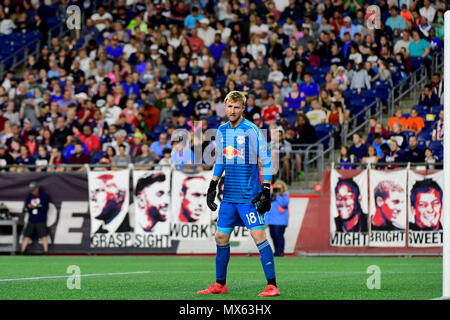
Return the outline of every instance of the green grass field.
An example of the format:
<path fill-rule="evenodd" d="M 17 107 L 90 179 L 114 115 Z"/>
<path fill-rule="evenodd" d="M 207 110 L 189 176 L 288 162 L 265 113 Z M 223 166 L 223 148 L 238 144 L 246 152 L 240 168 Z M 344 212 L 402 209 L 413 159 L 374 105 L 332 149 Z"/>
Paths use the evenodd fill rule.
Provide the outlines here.
<path fill-rule="evenodd" d="M 227 284 L 229 293 L 224 295 L 197 295 L 196 291 L 205 288 L 215 280 L 215 257 L 103 256 L 0 256 L 0 299 L 148 299 L 152 300 L 213 299 L 224 299 L 247 300 L 264 299 L 256 296 L 264 289 L 266 283 L 260 262 L 258 257 L 232 257 L 229 264 Z M 326 257 L 308 258 L 284 257 L 275 259 L 277 282 L 282 296 L 273 299 L 430 299 L 442 296 L 442 258 L 357 258 L 353 257 L 331 258 Z M 65 272 L 69 265 L 77 265 L 81 272 L 81 288 L 70 290 L 66 287 L 69 274 Z M 377 265 L 381 271 L 381 289 L 368 290 L 366 282 L 371 275 L 365 272 L 370 265 Z"/>

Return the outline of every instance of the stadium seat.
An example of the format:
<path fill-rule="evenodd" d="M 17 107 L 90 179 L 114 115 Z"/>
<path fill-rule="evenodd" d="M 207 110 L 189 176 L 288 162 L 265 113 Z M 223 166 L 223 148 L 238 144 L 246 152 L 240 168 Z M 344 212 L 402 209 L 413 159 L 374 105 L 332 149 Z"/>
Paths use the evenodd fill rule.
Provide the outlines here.
<path fill-rule="evenodd" d="M 401 72 L 394 72 L 393 71 L 392 76 L 393 85 L 396 86 L 403 80 L 403 76 L 402 76 Z"/>
<path fill-rule="evenodd" d="M 443 105 L 435 105 L 437 106 L 433 106 L 431 109 L 431 113 L 437 116 L 438 116 L 440 111 L 443 110 Z"/>
<path fill-rule="evenodd" d="M 431 139 L 432 131 L 432 127 L 430 131 L 430 129 L 425 129 L 420 132 L 419 132 L 418 136 L 418 140 L 421 141 L 430 141 Z"/>
<path fill-rule="evenodd" d="M 302 107 L 302 110 L 305 114 L 313 109 L 312 108 L 310 105 L 306 105 L 303 109 Z"/>
<path fill-rule="evenodd" d="M 225 75 L 220 75 L 222 76 L 218 76 L 215 78 L 214 85 L 217 87 L 223 87 L 221 88 L 225 87 L 226 82 L 227 78 L 227 76 Z"/>
<path fill-rule="evenodd" d="M 372 88 L 370 89 L 374 89 L 375 96 L 381 100 L 384 104 L 386 104 L 389 96 L 389 93 L 390 85 L 388 81 L 376 81 L 376 82 L 372 84 Z"/>
<path fill-rule="evenodd" d="M 271 82 L 265 82 L 263 85 L 263 89 L 267 89 L 267 90 L 270 96 L 273 92 L 273 83 Z"/>
<path fill-rule="evenodd" d="M 426 141 L 424 140 L 418 140 L 418 148 L 422 149 L 423 151 L 426 147 Z"/>
<path fill-rule="evenodd" d="M 431 141 L 429 145 L 429 147 L 433 152 L 435 154 L 443 150 L 443 142 L 441 141 L 435 140 L 437 141 Z"/>
<path fill-rule="evenodd" d="M 329 145 L 330 139 L 332 135 L 333 131 L 333 126 L 329 124 L 316 124 L 318 125 L 314 126 L 316 133 L 317 140 L 319 143 L 319 141 L 324 145 L 324 149 L 327 149 Z"/>
<path fill-rule="evenodd" d="M 295 110 L 292 109 L 294 108 L 290 108 L 288 109 L 284 109 L 280 116 L 281 117 L 287 120 L 289 124 L 293 124 L 297 118 L 297 114 Z M 293 110 L 288 110 L 291 109 Z"/>
<path fill-rule="evenodd" d="M 155 141 L 159 139 L 159 135 L 164 132 L 166 132 L 167 128 L 163 125 L 155 125 L 157 126 L 153 127 L 152 132 L 150 134 Z"/>
<path fill-rule="evenodd" d="M 405 130 L 407 131 L 403 131 L 409 142 L 409 138 L 413 136 L 417 136 L 416 135 L 415 131 L 409 130 Z"/>
<path fill-rule="evenodd" d="M 211 116 L 207 118 L 208 129 L 209 128 L 218 128 L 219 125 L 222 120 L 222 118 L 218 116 Z"/>
<path fill-rule="evenodd" d="M 436 120 L 432 120 L 428 121 L 426 120 L 424 121 L 425 125 L 425 128 L 428 129 L 432 129 L 434 125 L 435 121 Z"/>
<path fill-rule="evenodd" d="M 104 152 L 100 151 L 96 151 L 98 152 L 94 152 L 91 158 L 91 162 L 95 164 L 97 164 L 104 155 Z"/>
<path fill-rule="evenodd" d="M 430 113 L 431 112 L 429 107 L 425 105 L 415 105 L 414 108 L 416 108 L 418 112 L 421 117 L 425 118 L 426 114 Z"/>
<path fill-rule="evenodd" d="M 411 72 L 413 72 L 418 69 L 423 65 L 423 59 L 420 57 L 410 57 L 411 63 Z"/>

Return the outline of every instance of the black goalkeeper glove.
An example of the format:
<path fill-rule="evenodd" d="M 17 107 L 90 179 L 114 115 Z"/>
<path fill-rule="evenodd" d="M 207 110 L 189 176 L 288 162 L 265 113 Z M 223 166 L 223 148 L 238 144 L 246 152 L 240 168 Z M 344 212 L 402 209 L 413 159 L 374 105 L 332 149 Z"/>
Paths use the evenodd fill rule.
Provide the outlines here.
<path fill-rule="evenodd" d="M 217 204 L 214 202 L 216 197 L 217 191 L 217 187 L 218 181 L 211 180 L 207 193 L 207 206 L 208 206 L 210 210 L 215 211 L 217 210 Z"/>
<path fill-rule="evenodd" d="M 270 183 L 263 183 L 262 188 L 262 192 L 254 199 L 252 201 L 256 206 L 258 213 L 263 214 L 266 212 L 270 211 L 271 207 L 271 206 Z"/>

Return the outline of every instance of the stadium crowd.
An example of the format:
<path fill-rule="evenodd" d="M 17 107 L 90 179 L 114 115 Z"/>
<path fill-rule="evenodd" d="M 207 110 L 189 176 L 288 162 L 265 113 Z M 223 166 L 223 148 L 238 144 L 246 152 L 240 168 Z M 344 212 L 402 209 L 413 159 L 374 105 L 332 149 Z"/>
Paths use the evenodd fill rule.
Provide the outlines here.
<path fill-rule="evenodd" d="M 301 175 L 301 156 L 289 153 L 300 148 L 299 144 L 311 144 L 320 140 L 324 125 L 339 134 L 342 124 L 366 105 L 354 102 L 359 97 L 373 97 L 370 90 L 381 84 L 385 91 L 409 75 L 422 64 L 430 66 L 432 54 L 443 46 L 443 14 L 447 3 L 439 0 L 289 0 L 287 7 L 278 9 L 274 0 L 187 0 L 183 1 L 117 0 L 85 10 L 80 37 L 52 37 L 50 42 L 42 41 L 39 56 L 29 56 L 23 72 L 8 70 L 0 83 L 0 170 L 20 171 L 31 170 L 64 170 L 61 164 L 99 163 L 109 165 L 168 163 L 186 164 L 194 161 L 194 144 L 201 144 L 202 151 L 214 149 L 214 143 L 200 140 L 194 133 L 216 127 L 225 121 L 223 98 L 230 89 L 247 92 L 246 117 L 268 132 L 267 141 L 279 139 L 283 178 L 288 182 L 291 165 Z M 342 146 L 340 162 L 367 162 L 438 161 L 432 150 L 433 141 L 442 141 L 442 114 L 435 108 L 442 105 L 442 82 L 439 74 L 435 74 L 431 83 L 426 86 L 417 107 L 407 116 L 397 111 L 386 130 L 374 117 L 368 138 L 354 134 L 352 147 Z M 50 1 L 19 1 L 3 0 L 0 5 L 0 35 L 37 29 L 46 36 Z M 379 28 L 368 28 L 366 10 L 372 4 L 379 5 L 381 16 Z M 187 129 L 193 138 L 189 146 L 171 139 L 176 129 Z M 81 1 L 57 2 L 60 7 L 81 3 Z M 413 151 L 424 146 L 423 141 L 428 141 L 426 151 Z M 435 114 L 436 124 L 427 117 Z M 26 168 L 26 164 L 34 164 L 37 168 Z"/>

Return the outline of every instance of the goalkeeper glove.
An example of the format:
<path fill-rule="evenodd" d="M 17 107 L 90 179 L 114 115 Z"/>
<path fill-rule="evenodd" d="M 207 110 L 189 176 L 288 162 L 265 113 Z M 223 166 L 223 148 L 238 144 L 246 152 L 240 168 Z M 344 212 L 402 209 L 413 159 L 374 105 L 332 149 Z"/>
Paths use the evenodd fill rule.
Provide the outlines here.
<path fill-rule="evenodd" d="M 210 210 L 215 211 L 217 210 L 217 205 L 214 201 L 217 193 L 216 189 L 217 187 L 218 181 L 211 180 L 207 193 L 207 206 L 208 206 Z"/>
<path fill-rule="evenodd" d="M 258 213 L 262 214 L 268 211 L 270 211 L 271 207 L 271 206 L 270 183 L 263 183 L 262 187 L 262 191 L 256 198 L 252 200 L 252 203 L 255 204 L 257 209 Z"/>

